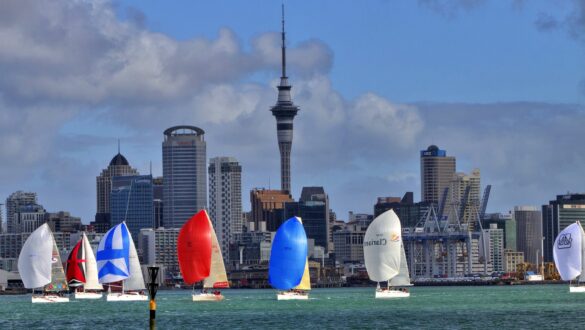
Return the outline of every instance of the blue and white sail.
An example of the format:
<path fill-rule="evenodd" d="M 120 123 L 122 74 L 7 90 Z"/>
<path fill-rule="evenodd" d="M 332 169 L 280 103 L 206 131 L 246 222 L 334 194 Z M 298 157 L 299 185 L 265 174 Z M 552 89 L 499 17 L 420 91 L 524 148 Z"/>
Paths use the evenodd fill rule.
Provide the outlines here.
<path fill-rule="evenodd" d="M 277 231 L 272 243 L 271 254 L 269 264 L 269 282 L 274 288 L 282 290 L 289 290 L 300 284 L 306 267 L 308 250 L 306 233 L 302 224 L 299 218 L 293 217 L 282 224 Z"/>
<path fill-rule="evenodd" d="M 129 230 L 124 222 L 110 229 L 101 240 L 98 247 L 97 254 L 98 278 L 100 283 L 109 283 L 124 280 L 130 276 L 130 248 L 131 240 Z"/>

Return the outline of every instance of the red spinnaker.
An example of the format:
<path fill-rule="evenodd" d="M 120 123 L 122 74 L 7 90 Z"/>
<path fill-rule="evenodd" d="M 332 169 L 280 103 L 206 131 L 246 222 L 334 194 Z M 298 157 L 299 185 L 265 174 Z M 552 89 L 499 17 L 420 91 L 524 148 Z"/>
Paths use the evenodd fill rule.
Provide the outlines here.
<path fill-rule="evenodd" d="M 67 260 L 67 264 L 66 277 L 68 283 L 72 286 L 77 286 L 81 285 L 86 282 L 85 275 L 84 264 L 85 260 L 83 257 L 83 245 L 82 247 L 83 240 L 81 239 L 74 247 L 69 256 Z"/>
<path fill-rule="evenodd" d="M 211 228 L 208 215 L 205 210 L 201 210 L 185 223 L 179 232 L 177 244 L 179 265 L 181 273 L 186 284 L 193 284 L 202 280 L 209 276 L 210 272 L 212 247 L 211 238 Z"/>

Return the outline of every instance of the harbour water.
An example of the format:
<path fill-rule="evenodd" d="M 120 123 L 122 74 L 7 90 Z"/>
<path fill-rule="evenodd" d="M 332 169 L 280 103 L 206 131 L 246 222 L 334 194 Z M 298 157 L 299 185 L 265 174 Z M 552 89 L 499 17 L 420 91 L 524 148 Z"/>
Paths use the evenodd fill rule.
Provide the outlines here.
<path fill-rule="evenodd" d="M 526 329 L 543 328 L 568 329 L 585 328 L 585 294 L 568 294 L 568 285 L 524 285 L 520 286 L 446 287 L 411 287 L 411 298 L 392 300 L 373 300 L 374 288 L 341 288 L 312 290 L 309 301 L 275 301 L 275 290 L 224 290 L 225 301 L 217 303 L 192 303 L 189 290 L 161 291 L 157 294 L 157 329 L 386 329 Z M 29 295 L 16 296 L 0 296 L 0 329 L 148 329 L 148 303 L 142 302 L 116 303 L 101 301 L 74 301 L 63 304 L 31 304 Z"/>

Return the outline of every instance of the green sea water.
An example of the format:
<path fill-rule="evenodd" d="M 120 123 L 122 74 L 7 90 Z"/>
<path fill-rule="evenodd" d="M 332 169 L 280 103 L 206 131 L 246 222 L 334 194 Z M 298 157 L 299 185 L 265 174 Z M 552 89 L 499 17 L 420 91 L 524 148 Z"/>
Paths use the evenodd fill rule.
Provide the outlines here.
<path fill-rule="evenodd" d="M 157 295 L 157 329 L 398 329 L 534 329 L 539 328 L 572 329 L 585 328 L 585 294 L 569 294 L 567 285 L 526 285 L 522 286 L 442 287 L 411 287 L 411 298 L 391 300 L 374 300 L 374 288 L 340 288 L 311 290 L 310 301 L 276 301 L 275 290 L 224 290 L 225 300 L 221 302 L 193 303 L 188 290 L 160 291 Z M 0 296 L 0 329 L 148 329 L 148 302 L 138 302 L 72 301 L 64 304 L 31 304 L 29 295 L 24 296 Z"/>

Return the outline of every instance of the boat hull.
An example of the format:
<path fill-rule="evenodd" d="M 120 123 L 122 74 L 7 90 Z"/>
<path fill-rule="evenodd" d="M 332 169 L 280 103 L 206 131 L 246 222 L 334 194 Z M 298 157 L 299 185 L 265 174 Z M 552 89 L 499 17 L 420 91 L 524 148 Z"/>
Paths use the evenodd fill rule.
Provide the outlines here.
<path fill-rule="evenodd" d="M 133 293 L 109 293 L 106 297 L 106 301 L 110 302 L 123 301 L 148 301 L 148 296 L 144 295 L 145 294 Z"/>
<path fill-rule="evenodd" d="M 572 293 L 585 293 L 585 286 L 570 286 L 569 288 L 569 292 Z"/>
<path fill-rule="evenodd" d="M 277 300 L 308 300 L 309 297 L 308 293 L 288 292 L 279 292 L 277 295 Z"/>
<path fill-rule="evenodd" d="M 198 294 L 192 294 L 192 300 L 195 302 L 200 302 L 219 301 L 224 300 L 224 296 L 221 294 L 215 295 L 217 294 L 209 293 L 202 293 Z"/>
<path fill-rule="evenodd" d="M 100 292 L 75 292 L 74 297 L 76 299 L 101 299 L 103 296 L 104 295 Z"/>
<path fill-rule="evenodd" d="M 33 295 L 32 298 L 32 303 L 65 303 L 70 301 L 68 297 L 61 296 L 55 295 Z"/>
<path fill-rule="evenodd" d="M 376 290 L 375 294 L 375 298 L 378 299 L 382 299 L 401 298 L 405 298 L 410 297 L 410 293 L 408 292 L 398 290 L 394 290 L 390 289 L 391 290 Z"/>

